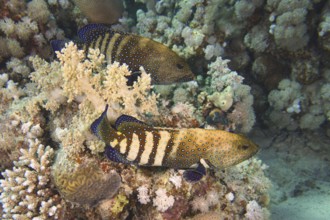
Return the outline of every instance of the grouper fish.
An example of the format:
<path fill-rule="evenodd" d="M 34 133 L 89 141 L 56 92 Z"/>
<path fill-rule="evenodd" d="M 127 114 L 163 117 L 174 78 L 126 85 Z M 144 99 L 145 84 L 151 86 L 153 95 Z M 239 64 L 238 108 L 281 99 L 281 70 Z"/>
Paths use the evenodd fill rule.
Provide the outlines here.
<path fill-rule="evenodd" d="M 134 73 L 133 78 L 137 78 L 140 66 L 143 66 L 147 73 L 151 73 L 152 83 L 155 84 L 166 84 L 189 81 L 194 79 L 194 75 L 186 61 L 172 50 L 164 45 L 151 39 L 133 34 L 119 32 L 115 32 L 105 25 L 99 24 L 89 24 L 78 30 L 78 36 L 81 41 L 76 42 L 79 48 L 84 50 L 87 56 L 89 48 L 99 49 L 105 56 L 108 63 L 116 61 L 122 64 L 124 63 L 128 65 L 129 69 Z M 50 43 L 55 51 L 61 50 L 65 46 L 65 41 L 61 40 L 55 40 Z"/>
<path fill-rule="evenodd" d="M 107 113 L 108 105 L 103 112 L 91 125 L 91 131 L 106 144 L 105 155 L 112 161 L 143 166 L 157 166 L 168 167 L 176 169 L 186 169 L 183 175 L 186 180 L 193 182 L 200 180 L 206 173 L 206 168 L 221 169 L 237 164 L 253 156 L 258 150 L 258 146 L 250 140 L 242 135 L 236 134 L 221 130 L 212 130 L 197 128 L 183 128 L 179 129 L 173 128 L 169 128 L 153 127 L 146 124 L 133 117 L 126 115 L 122 115 L 118 117 L 114 125 L 109 122 L 107 118 Z"/>

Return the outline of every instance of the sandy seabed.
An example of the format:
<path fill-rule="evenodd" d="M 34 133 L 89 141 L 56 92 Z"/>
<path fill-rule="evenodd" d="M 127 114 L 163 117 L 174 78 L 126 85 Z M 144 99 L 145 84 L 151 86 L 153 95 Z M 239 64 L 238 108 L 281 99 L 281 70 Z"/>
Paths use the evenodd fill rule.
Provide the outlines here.
<path fill-rule="evenodd" d="M 271 201 L 270 208 L 272 220 L 326 220 L 330 219 L 330 138 L 326 135 L 324 130 L 297 132 L 282 131 L 257 128 L 252 131 L 251 137 L 263 148 L 258 155 L 269 167 L 266 171 L 266 175 L 271 179 L 273 186 L 271 193 Z"/>

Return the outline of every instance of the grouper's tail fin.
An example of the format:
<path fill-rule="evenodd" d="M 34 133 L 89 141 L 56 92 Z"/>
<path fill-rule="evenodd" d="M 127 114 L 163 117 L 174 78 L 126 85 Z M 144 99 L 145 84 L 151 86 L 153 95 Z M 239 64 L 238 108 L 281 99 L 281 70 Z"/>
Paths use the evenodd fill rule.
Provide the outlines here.
<path fill-rule="evenodd" d="M 54 52 L 59 51 L 60 51 L 66 46 L 64 45 L 70 41 L 67 40 L 51 40 L 51 42 L 50 43 L 52 48 Z"/>
<path fill-rule="evenodd" d="M 111 124 L 110 126 L 107 120 L 107 115 L 108 105 L 106 105 L 105 109 L 99 118 L 98 118 L 91 124 L 90 128 L 93 134 L 102 139 L 102 134 L 105 132 L 109 131 Z"/>

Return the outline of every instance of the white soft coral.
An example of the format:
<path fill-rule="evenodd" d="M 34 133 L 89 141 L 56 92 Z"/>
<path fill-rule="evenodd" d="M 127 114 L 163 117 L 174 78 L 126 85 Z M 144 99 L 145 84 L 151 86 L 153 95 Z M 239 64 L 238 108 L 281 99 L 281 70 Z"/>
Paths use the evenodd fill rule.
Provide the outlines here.
<path fill-rule="evenodd" d="M 154 193 L 156 193 L 156 197 L 153 200 L 153 205 L 156 206 L 156 207 L 158 211 L 164 212 L 169 208 L 173 206 L 174 202 L 175 201 L 173 196 L 172 195 L 168 196 L 166 193 L 166 190 L 162 188 L 160 188 Z"/>
<path fill-rule="evenodd" d="M 254 200 L 248 203 L 246 207 L 246 212 L 245 217 L 249 220 L 260 220 L 269 219 L 269 215 L 270 215 L 267 209 L 263 208 L 261 208 L 259 204 Z"/>
<path fill-rule="evenodd" d="M 138 194 L 138 199 L 141 204 L 148 204 L 146 203 L 150 202 L 150 198 L 149 191 L 146 185 L 142 185 L 144 186 L 141 186 L 137 188 Z"/>

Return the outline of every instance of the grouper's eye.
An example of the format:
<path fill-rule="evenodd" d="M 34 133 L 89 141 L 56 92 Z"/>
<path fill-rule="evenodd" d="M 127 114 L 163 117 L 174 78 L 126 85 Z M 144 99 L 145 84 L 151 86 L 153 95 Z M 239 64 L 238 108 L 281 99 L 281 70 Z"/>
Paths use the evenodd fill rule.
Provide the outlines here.
<path fill-rule="evenodd" d="M 176 65 L 178 69 L 183 69 L 185 67 L 181 64 L 178 64 Z"/>
<path fill-rule="evenodd" d="M 238 147 L 242 150 L 246 150 L 250 147 L 247 145 L 243 145 Z"/>

